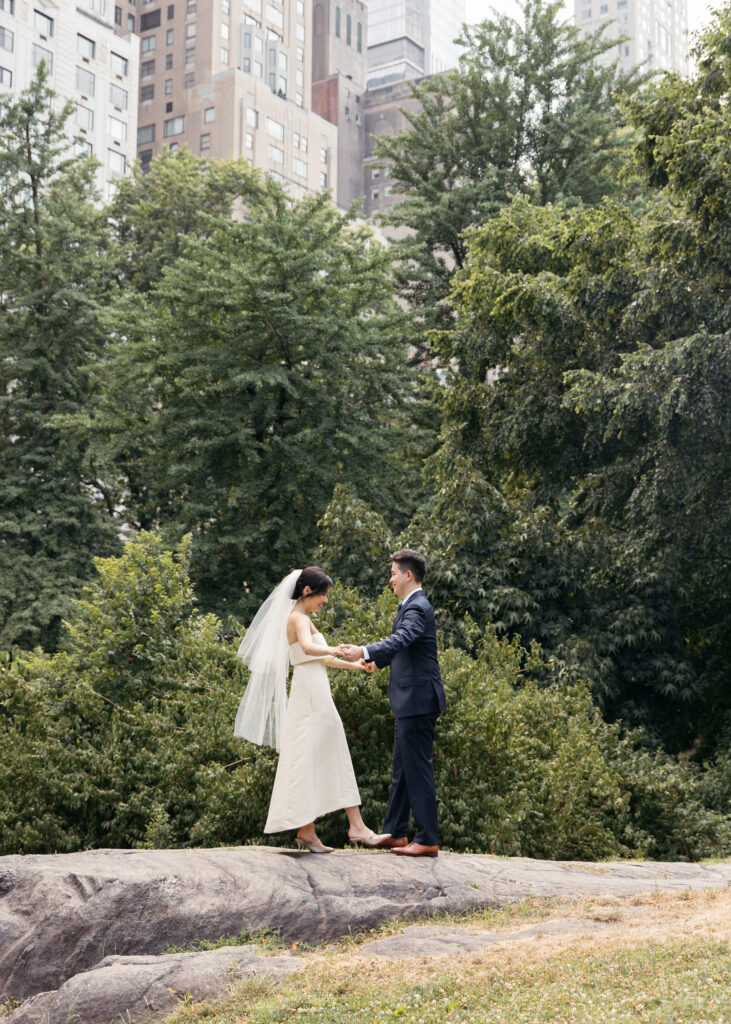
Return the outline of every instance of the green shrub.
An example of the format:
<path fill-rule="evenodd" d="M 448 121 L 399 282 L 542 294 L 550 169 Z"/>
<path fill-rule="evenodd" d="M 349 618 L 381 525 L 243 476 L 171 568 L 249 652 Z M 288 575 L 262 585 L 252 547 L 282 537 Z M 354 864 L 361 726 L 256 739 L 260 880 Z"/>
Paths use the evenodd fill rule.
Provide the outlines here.
<path fill-rule="evenodd" d="M 101 847 L 163 847 L 252 843 L 291 845 L 291 834 L 264 836 L 263 830 L 276 764 L 276 753 L 233 738 L 232 727 L 246 675 L 235 655 L 240 629 L 196 612 L 187 573 L 187 543 L 171 554 L 154 535 L 142 534 L 118 558 L 99 561 L 99 578 L 76 605 L 68 630 L 67 650 L 54 654 L 20 653 L 0 664 L 0 854 L 63 851 Z M 624 855 L 690 859 L 730 852 L 728 758 L 702 771 L 692 764 L 644 749 L 640 733 L 622 737 L 618 725 L 606 725 L 592 703 L 588 686 L 544 685 L 554 669 L 538 648 L 527 651 L 489 631 L 481 638 L 469 623 L 471 653 L 443 645 L 440 657 L 449 706 L 437 725 L 435 760 L 443 846 L 455 850 L 554 858 L 592 859 Z M 368 824 L 379 828 L 389 790 L 393 721 L 387 701 L 388 673 L 331 672 L 333 695 L 345 726 Z M 396 601 L 390 592 L 368 601 L 355 590 L 336 585 L 319 621 L 331 641 L 371 641 L 389 633 Z M 347 831 L 343 813 L 324 818 L 317 827 L 324 841 L 341 846 Z"/>

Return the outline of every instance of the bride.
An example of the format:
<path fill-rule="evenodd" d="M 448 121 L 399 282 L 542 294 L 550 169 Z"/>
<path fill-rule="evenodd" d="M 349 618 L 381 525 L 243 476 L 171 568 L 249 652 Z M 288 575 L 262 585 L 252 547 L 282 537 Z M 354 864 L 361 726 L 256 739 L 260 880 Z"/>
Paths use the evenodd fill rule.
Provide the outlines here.
<path fill-rule="evenodd" d="M 332 580 L 322 569 L 313 566 L 290 573 L 270 595 L 258 611 L 239 647 L 238 655 L 250 669 L 250 680 L 239 707 L 234 728 L 235 736 L 277 749 L 280 755 L 264 832 L 269 834 L 297 827 L 296 844 L 315 853 L 333 852 L 316 836 L 314 820 L 325 813 L 344 808 L 348 817 L 350 842 L 374 848 L 389 837 L 375 834 L 365 826 L 360 810 L 360 799 L 344 730 L 331 696 L 326 667 L 370 672 L 363 661 L 354 663 L 336 658 L 341 649 L 329 647 L 309 618 L 326 604 Z M 286 694 L 286 682 L 290 664 L 294 667 L 288 702 Z"/>

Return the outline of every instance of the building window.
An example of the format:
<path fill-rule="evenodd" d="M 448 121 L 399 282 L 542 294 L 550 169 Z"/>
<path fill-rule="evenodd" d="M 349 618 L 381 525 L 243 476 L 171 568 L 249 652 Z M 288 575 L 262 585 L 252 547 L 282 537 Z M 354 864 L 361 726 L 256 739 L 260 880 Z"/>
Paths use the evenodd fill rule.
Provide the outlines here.
<path fill-rule="evenodd" d="M 173 70 L 173 54 L 169 53 L 171 54 L 166 54 L 165 61 L 165 70 Z"/>
<path fill-rule="evenodd" d="M 149 172 L 152 156 L 152 150 L 148 149 L 139 153 L 140 166 L 143 173 Z"/>
<path fill-rule="evenodd" d="M 166 32 L 166 46 L 172 46 L 174 42 L 174 30 L 169 28 Z"/>
<path fill-rule="evenodd" d="M 341 35 L 341 10 L 339 6 L 336 6 L 335 11 L 335 34 L 338 39 Z"/>
<path fill-rule="evenodd" d="M 298 87 L 303 88 L 304 84 L 304 77 L 302 69 L 297 69 L 295 75 L 296 79 L 296 83 Z"/>
<path fill-rule="evenodd" d="M 105 0 L 89 0 L 89 5 L 90 9 L 97 13 L 101 15 L 105 15 Z"/>
<path fill-rule="evenodd" d="M 200 135 L 200 147 L 201 151 L 210 149 L 210 133 L 205 133 Z"/>
<path fill-rule="evenodd" d="M 186 49 L 185 58 L 185 66 L 189 66 L 195 63 L 195 47 L 191 47 Z"/>
<path fill-rule="evenodd" d="M 13 16 L 15 12 L 15 0 L 0 0 L 0 11 L 4 11 Z"/>
<path fill-rule="evenodd" d="M 47 37 L 52 37 L 54 33 L 54 20 L 38 10 L 34 10 L 34 27 L 38 32 Z"/>
<path fill-rule="evenodd" d="M 204 109 L 204 123 L 211 123 L 215 121 L 215 107 L 209 107 Z"/>
<path fill-rule="evenodd" d="M 221 48 L 220 55 L 221 62 L 226 65 L 230 64 L 229 63 L 229 50 L 225 48 Z"/>
<path fill-rule="evenodd" d="M 114 84 L 110 84 L 109 98 L 112 104 L 119 109 L 127 109 L 128 105 L 128 95 L 127 91 Z"/>
<path fill-rule="evenodd" d="M 94 120 L 94 111 L 77 104 L 75 114 L 76 123 L 82 128 L 89 131 L 93 130 Z"/>
<path fill-rule="evenodd" d="M 120 175 L 125 173 L 126 169 L 126 160 L 125 155 L 116 150 L 108 149 L 107 152 L 107 166 L 112 172 Z"/>
<path fill-rule="evenodd" d="M 93 148 L 91 143 L 83 139 L 79 138 L 74 141 L 74 154 L 77 156 L 90 157 L 93 153 Z"/>
<path fill-rule="evenodd" d="M 278 141 L 284 141 L 284 125 L 269 117 L 266 117 L 266 130 L 269 135 Z"/>
<path fill-rule="evenodd" d="M 346 19 L 346 45 L 350 46 L 351 44 L 352 19 L 350 14 L 347 14 Z"/>
<path fill-rule="evenodd" d="M 173 91 L 173 80 L 170 78 L 165 80 L 164 91 L 165 95 L 171 95 Z"/>
<path fill-rule="evenodd" d="M 45 62 L 46 68 L 50 75 L 53 70 L 53 53 L 50 51 L 36 44 L 33 44 L 32 49 L 32 65 L 37 68 L 41 61 Z"/>
<path fill-rule="evenodd" d="M 127 138 L 127 125 L 124 121 L 112 116 L 108 116 L 108 132 L 112 138 L 120 142 L 126 142 Z"/>
<path fill-rule="evenodd" d="M 304 0 L 297 0 L 296 6 L 297 14 L 300 16 L 304 17 L 305 11 L 304 4 Z"/>
<path fill-rule="evenodd" d="M 149 31 L 160 26 L 161 22 L 161 10 L 155 10 L 155 11 L 143 14 L 140 18 L 140 31 L 143 32 Z"/>
<path fill-rule="evenodd" d="M 197 22 L 191 22 L 186 25 L 186 39 L 189 40 L 195 39 L 196 35 L 197 27 Z"/>
<path fill-rule="evenodd" d="M 12 85 L 12 73 L 10 70 L 0 66 L 0 85 L 11 87 Z"/>
<path fill-rule="evenodd" d="M 144 53 L 150 52 L 156 49 L 156 35 L 148 36 L 142 38 L 141 43 L 141 52 Z"/>
<path fill-rule="evenodd" d="M 227 16 L 230 15 L 230 0 L 222 0 L 222 13 Z"/>
<path fill-rule="evenodd" d="M 171 4 L 167 6 L 167 20 L 170 20 L 174 18 L 174 4 Z"/>
<path fill-rule="evenodd" d="M 90 59 L 94 59 L 95 55 L 95 42 L 80 34 L 77 34 L 77 52 L 83 57 Z"/>
<path fill-rule="evenodd" d="M 246 73 L 251 73 L 251 58 L 245 57 L 242 62 L 242 70 Z"/>
<path fill-rule="evenodd" d="M 269 156 L 272 161 L 280 165 L 284 163 L 284 153 L 282 149 L 273 145 L 269 145 L 268 150 Z"/>
<path fill-rule="evenodd" d="M 121 26 L 122 22 L 122 10 L 120 6 L 115 5 L 114 12 L 114 20 L 115 24 Z"/>
<path fill-rule="evenodd" d="M 257 128 L 258 126 L 258 111 L 252 108 L 247 108 L 246 115 L 246 122 L 250 127 Z"/>
<path fill-rule="evenodd" d="M 229 25 L 225 23 L 221 23 L 221 37 L 225 40 L 229 40 L 230 36 L 230 30 Z"/>
<path fill-rule="evenodd" d="M 302 177 L 306 178 L 308 173 L 307 164 L 303 161 L 295 157 L 293 160 L 293 169 L 296 174 Z"/>
<path fill-rule="evenodd" d="M 196 13 L 196 0 L 188 0 L 187 5 L 187 14 L 188 16 L 192 15 Z"/>
<path fill-rule="evenodd" d="M 276 74 L 272 72 L 268 76 L 268 80 L 269 86 L 274 92 L 276 89 Z"/>
<path fill-rule="evenodd" d="M 320 148 L 320 159 L 322 164 L 328 164 L 328 152 L 327 148 Z"/>
<path fill-rule="evenodd" d="M 254 69 L 254 75 L 259 78 L 263 78 L 263 66 L 261 62 L 255 60 L 253 63 Z"/>
<path fill-rule="evenodd" d="M 94 96 L 95 88 L 95 78 L 94 74 L 85 69 L 77 67 L 75 80 L 76 88 L 88 96 Z"/>
<path fill-rule="evenodd" d="M 286 53 L 280 52 L 279 55 L 279 70 L 285 72 L 287 71 L 288 65 L 288 61 Z"/>
<path fill-rule="evenodd" d="M 304 62 L 304 49 L 301 47 L 296 47 L 296 57 L 297 61 L 301 63 Z"/>
<path fill-rule="evenodd" d="M 155 127 L 154 123 L 149 125 L 138 128 L 137 135 L 137 144 L 139 145 L 154 142 L 155 138 Z"/>
<path fill-rule="evenodd" d="M 154 99 L 154 84 L 149 84 L 141 87 L 140 92 L 140 102 L 148 102 Z"/>
<path fill-rule="evenodd" d="M 608 4 L 604 4 L 600 6 L 600 14 L 608 14 L 609 9 L 609 5 Z"/>
<path fill-rule="evenodd" d="M 113 52 L 111 54 L 110 62 L 112 71 L 117 75 L 122 76 L 127 76 L 128 72 L 128 63 L 127 59 Z"/>
<path fill-rule="evenodd" d="M 152 77 L 155 73 L 155 59 L 141 62 L 140 69 L 140 77 L 145 78 Z"/>
<path fill-rule="evenodd" d="M 174 153 L 178 151 L 179 147 L 178 143 L 177 142 L 173 142 L 169 144 L 169 151 L 170 153 Z"/>
<path fill-rule="evenodd" d="M 303 24 L 297 22 L 296 29 L 296 37 L 299 41 L 304 42 L 305 40 L 305 28 Z"/>
<path fill-rule="evenodd" d="M 167 138 L 184 133 L 185 129 L 185 116 L 181 115 L 167 120 L 164 123 L 164 137 Z"/>
<path fill-rule="evenodd" d="M 373 189 L 371 193 L 371 199 L 376 201 L 379 197 L 379 189 Z"/>
<path fill-rule="evenodd" d="M 195 72 L 190 72 L 185 74 L 184 79 L 184 88 L 192 88 L 195 84 Z"/>
<path fill-rule="evenodd" d="M 252 150 L 253 148 L 253 140 L 254 142 L 253 134 L 246 132 L 245 135 L 245 148 Z"/>
<path fill-rule="evenodd" d="M 357 52 L 362 54 L 363 40 L 363 27 L 361 22 L 357 22 Z"/>
<path fill-rule="evenodd" d="M 129 32 L 135 32 L 135 16 L 131 14 L 127 14 L 127 28 Z"/>
<path fill-rule="evenodd" d="M 320 177 L 320 181 L 321 187 L 326 188 L 328 183 L 327 179 L 327 175 L 325 172 L 321 172 Z"/>
<path fill-rule="evenodd" d="M 583 20 L 587 20 L 592 18 L 592 11 L 591 9 L 587 9 L 583 11 L 582 12 L 582 18 Z"/>
<path fill-rule="evenodd" d="M 283 13 L 274 7 L 271 3 L 267 3 L 266 10 L 268 20 L 279 29 L 283 29 Z"/>
<path fill-rule="evenodd" d="M 301 93 L 297 93 L 295 98 L 296 102 L 296 103 L 299 107 L 303 107 L 303 96 Z"/>

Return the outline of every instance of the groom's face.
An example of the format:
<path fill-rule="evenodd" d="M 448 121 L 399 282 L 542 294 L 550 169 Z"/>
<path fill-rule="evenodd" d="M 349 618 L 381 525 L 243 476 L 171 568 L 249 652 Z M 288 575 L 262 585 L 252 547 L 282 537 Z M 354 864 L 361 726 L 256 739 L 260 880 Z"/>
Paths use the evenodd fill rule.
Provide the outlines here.
<path fill-rule="evenodd" d="M 390 582 L 393 590 L 396 596 L 403 598 L 412 586 L 413 576 L 410 570 L 403 571 L 398 562 L 391 562 L 391 573 Z"/>

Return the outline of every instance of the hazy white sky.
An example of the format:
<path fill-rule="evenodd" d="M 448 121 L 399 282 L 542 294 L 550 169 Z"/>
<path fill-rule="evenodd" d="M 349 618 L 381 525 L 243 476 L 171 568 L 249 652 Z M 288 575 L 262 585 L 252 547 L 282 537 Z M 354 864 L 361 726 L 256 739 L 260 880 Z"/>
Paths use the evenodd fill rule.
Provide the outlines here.
<path fill-rule="evenodd" d="M 478 22 L 489 16 L 493 9 L 508 14 L 517 18 L 520 12 L 518 5 L 512 0 L 466 0 L 466 22 L 471 23 Z M 708 0 L 688 0 L 688 28 L 691 33 L 703 27 L 710 20 Z M 568 8 L 573 16 L 573 0 Z M 720 6 L 720 2 L 715 5 L 711 4 L 711 9 L 715 6 Z"/>

